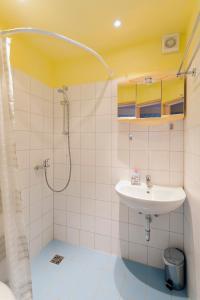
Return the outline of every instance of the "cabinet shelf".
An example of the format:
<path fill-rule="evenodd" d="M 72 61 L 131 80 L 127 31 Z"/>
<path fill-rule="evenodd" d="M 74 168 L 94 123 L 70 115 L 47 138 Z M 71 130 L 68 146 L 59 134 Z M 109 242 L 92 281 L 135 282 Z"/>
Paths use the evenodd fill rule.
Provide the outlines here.
<path fill-rule="evenodd" d="M 128 122 L 135 123 L 147 126 L 159 125 L 162 124 L 169 123 L 180 120 L 184 119 L 184 114 L 178 114 L 176 115 L 162 115 L 162 117 L 144 118 L 126 117 L 120 117 L 117 119 L 121 122 Z"/>

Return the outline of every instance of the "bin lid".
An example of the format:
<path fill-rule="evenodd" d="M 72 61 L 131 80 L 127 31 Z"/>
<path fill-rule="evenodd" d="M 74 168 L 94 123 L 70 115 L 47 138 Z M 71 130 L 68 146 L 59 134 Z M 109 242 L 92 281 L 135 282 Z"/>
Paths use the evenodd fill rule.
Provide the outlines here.
<path fill-rule="evenodd" d="M 169 265 L 169 264 L 178 266 L 184 263 L 184 255 L 182 251 L 176 248 L 168 248 L 164 250 L 164 254 L 163 257 L 165 264 Z"/>

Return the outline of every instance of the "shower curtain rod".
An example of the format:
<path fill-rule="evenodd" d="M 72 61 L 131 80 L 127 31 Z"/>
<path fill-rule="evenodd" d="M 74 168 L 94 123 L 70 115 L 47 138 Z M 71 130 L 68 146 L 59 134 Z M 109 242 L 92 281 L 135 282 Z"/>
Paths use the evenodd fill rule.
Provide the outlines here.
<path fill-rule="evenodd" d="M 113 75 L 113 72 L 100 54 L 91 48 L 82 43 L 79 42 L 61 34 L 55 32 L 51 32 L 46 30 L 28 27 L 21 27 L 19 28 L 15 28 L 3 30 L 0 31 L 0 35 L 3 36 L 8 36 L 17 34 L 22 33 L 30 33 L 44 35 L 52 37 L 59 39 L 83 49 L 87 52 L 91 54 L 98 59 L 98 61 L 105 67 L 110 79 Z"/>
<path fill-rule="evenodd" d="M 194 25 L 190 36 L 188 41 L 186 47 L 181 63 L 177 73 L 177 77 L 178 76 L 184 75 L 191 74 L 194 76 L 196 75 L 196 68 L 193 68 L 191 71 L 190 68 L 193 62 L 196 55 L 200 48 L 200 40 L 199 40 L 197 45 L 193 53 L 191 58 L 185 71 L 182 71 L 183 66 L 186 59 L 188 55 L 193 39 L 198 27 L 200 19 L 200 12 L 197 17 Z"/>

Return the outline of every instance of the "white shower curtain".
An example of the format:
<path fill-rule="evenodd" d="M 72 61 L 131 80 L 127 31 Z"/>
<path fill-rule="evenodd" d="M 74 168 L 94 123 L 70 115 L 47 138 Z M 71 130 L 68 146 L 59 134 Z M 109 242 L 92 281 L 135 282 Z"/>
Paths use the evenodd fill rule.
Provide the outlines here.
<path fill-rule="evenodd" d="M 12 290 L 17 300 L 32 300 L 32 288 L 30 266 L 29 254 L 27 238 L 25 232 L 25 227 L 23 209 L 20 188 L 18 181 L 18 171 L 16 151 L 16 145 L 14 137 L 14 124 L 15 120 L 14 109 L 13 86 L 10 62 L 10 39 L 6 38 L 0 40 L 0 262 L 4 260 L 6 261 L 6 271 L 8 275 L 8 283 Z"/>

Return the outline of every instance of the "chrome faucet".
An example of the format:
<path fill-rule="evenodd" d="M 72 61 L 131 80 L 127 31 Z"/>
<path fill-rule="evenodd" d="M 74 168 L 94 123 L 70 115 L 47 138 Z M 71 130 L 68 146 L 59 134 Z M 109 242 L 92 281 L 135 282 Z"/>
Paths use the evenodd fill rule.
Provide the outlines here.
<path fill-rule="evenodd" d="M 46 168 L 50 167 L 49 160 L 51 159 L 48 158 L 44 160 L 43 163 L 43 167 Z"/>
<path fill-rule="evenodd" d="M 48 158 L 46 159 L 42 162 L 42 163 L 35 166 L 34 169 L 37 171 L 48 168 L 49 166 L 50 168 L 49 160 L 51 159 Z"/>
<path fill-rule="evenodd" d="M 151 176 L 150 175 L 146 175 L 146 184 L 148 188 L 151 188 L 152 187 Z"/>

